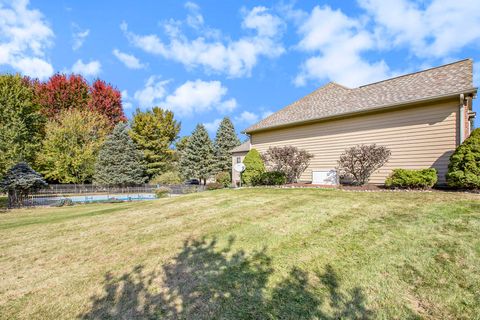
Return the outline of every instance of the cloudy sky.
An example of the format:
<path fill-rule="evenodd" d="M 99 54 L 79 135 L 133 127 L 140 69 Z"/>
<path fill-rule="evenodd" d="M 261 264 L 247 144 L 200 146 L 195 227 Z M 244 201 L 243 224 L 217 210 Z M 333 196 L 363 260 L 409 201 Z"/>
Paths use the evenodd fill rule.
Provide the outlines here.
<path fill-rule="evenodd" d="M 352 87 L 466 58 L 474 58 L 476 71 L 480 70 L 480 2 L 476 0 L 436 0 L 280 1 L 153 1 L 0 0 L 0 72 L 20 72 L 43 80 L 56 72 L 78 72 L 90 80 L 99 77 L 113 84 L 122 91 L 125 111 L 129 117 L 136 108 L 146 109 L 156 105 L 173 110 L 182 123 L 182 134 L 188 134 L 198 122 L 203 122 L 210 132 L 214 132 L 221 118 L 227 115 L 233 119 L 238 131 L 331 81 Z M 480 79 L 478 71 L 475 75 L 476 86 Z"/>

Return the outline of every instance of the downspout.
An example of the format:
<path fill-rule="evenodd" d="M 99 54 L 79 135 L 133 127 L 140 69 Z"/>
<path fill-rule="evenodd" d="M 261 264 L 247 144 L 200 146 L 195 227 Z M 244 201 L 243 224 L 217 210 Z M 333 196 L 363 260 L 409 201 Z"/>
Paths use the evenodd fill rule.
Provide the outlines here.
<path fill-rule="evenodd" d="M 465 103 L 465 98 L 464 94 L 460 94 L 460 108 L 459 113 L 460 119 L 459 124 L 460 128 L 459 132 L 460 136 L 459 143 L 460 144 L 464 141 L 465 135 L 465 108 L 464 101 Z"/>

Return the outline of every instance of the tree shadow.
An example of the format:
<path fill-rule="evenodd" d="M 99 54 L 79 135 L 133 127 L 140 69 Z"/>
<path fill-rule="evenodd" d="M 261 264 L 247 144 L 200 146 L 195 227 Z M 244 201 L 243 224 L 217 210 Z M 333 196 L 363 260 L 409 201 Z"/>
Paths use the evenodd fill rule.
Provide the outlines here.
<path fill-rule="evenodd" d="M 137 266 L 130 272 L 116 278 L 110 273 L 105 274 L 104 291 L 101 295 L 91 297 L 91 309 L 78 317 L 84 319 L 370 319 L 374 313 L 365 307 L 365 297 L 360 288 L 355 288 L 350 292 L 345 293 L 340 287 L 339 279 L 333 268 L 328 265 L 324 274 L 312 275 L 294 267 L 286 277 L 269 288 L 267 286 L 270 276 L 273 272 L 272 261 L 265 249 L 248 254 L 242 250 L 232 251 L 233 237 L 223 249 L 219 250 L 215 239 L 209 240 L 205 239 L 185 241 L 182 251 L 171 262 L 164 265 L 160 270 L 146 273 L 142 266 Z M 309 277 L 317 277 L 319 281 L 309 281 Z M 318 283 L 315 287 L 312 282 Z"/>

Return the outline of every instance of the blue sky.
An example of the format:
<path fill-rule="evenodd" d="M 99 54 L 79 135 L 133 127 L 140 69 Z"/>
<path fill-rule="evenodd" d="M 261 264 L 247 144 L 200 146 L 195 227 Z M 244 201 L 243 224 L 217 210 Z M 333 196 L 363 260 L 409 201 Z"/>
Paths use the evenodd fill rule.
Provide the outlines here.
<path fill-rule="evenodd" d="M 91 80 L 98 77 L 111 83 L 122 91 L 125 112 L 129 117 L 136 108 L 146 109 L 156 105 L 172 109 L 182 124 L 182 134 L 189 134 L 198 122 L 203 122 L 212 134 L 222 117 L 231 116 L 238 132 L 331 80 L 352 87 L 466 58 L 474 58 L 476 71 L 480 66 L 480 3 L 476 0 L 442 0 L 420 1 L 407 0 L 309 1 L 136 1 L 0 1 L 0 72 L 19 72 L 44 79 L 56 72 L 77 72 Z M 475 85 L 480 77 L 475 73 Z"/>

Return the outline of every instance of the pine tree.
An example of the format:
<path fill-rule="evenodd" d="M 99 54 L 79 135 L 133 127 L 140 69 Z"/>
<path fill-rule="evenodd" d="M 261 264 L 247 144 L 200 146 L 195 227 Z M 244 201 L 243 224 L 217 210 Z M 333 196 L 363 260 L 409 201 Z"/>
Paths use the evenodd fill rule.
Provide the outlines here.
<path fill-rule="evenodd" d="M 95 167 L 94 184 L 114 186 L 125 186 L 142 184 L 146 182 L 145 171 L 145 165 L 142 152 L 137 149 L 135 144 L 129 135 L 127 123 L 118 123 L 111 134 L 107 138 L 102 148 L 99 153 Z"/>
<path fill-rule="evenodd" d="M 216 168 L 217 172 L 226 172 L 231 173 L 232 163 L 231 150 L 236 147 L 240 145 L 240 141 L 237 136 L 233 124 L 229 118 L 225 117 L 221 122 L 217 131 L 215 141 L 214 143 L 215 153 Z"/>
<path fill-rule="evenodd" d="M 180 123 L 174 119 L 174 114 L 170 111 L 164 110 L 158 107 L 154 107 L 153 109 L 143 112 L 137 109 L 132 121 L 132 130 L 129 132 L 132 138 L 144 155 L 147 165 L 147 173 L 150 178 L 161 174 L 171 169 L 175 151 L 172 148 L 172 144 L 177 137 L 180 130 Z"/>
<path fill-rule="evenodd" d="M 20 162 L 10 168 L 5 175 L 4 179 L 0 183 L 0 190 L 8 194 L 8 203 L 9 207 L 13 207 L 22 206 L 24 200 L 28 195 L 31 192 L 46 186 L 48 186 L 41 175 L 35 171 L 25 162 Z"/>
<path fill-rule="evenodd" d="M 206 183 L 206 179 L 210 177 L 215 172 L 214 151 L 213 145 L 204 126 L 202 124 L 198 124 L 196 128 L 193 132 L 188 141 L 188 143 L 185 149 L 182 153 L 180 161 L 180 167 L 183 175 L 188 178 L 196 178 Z"/>

